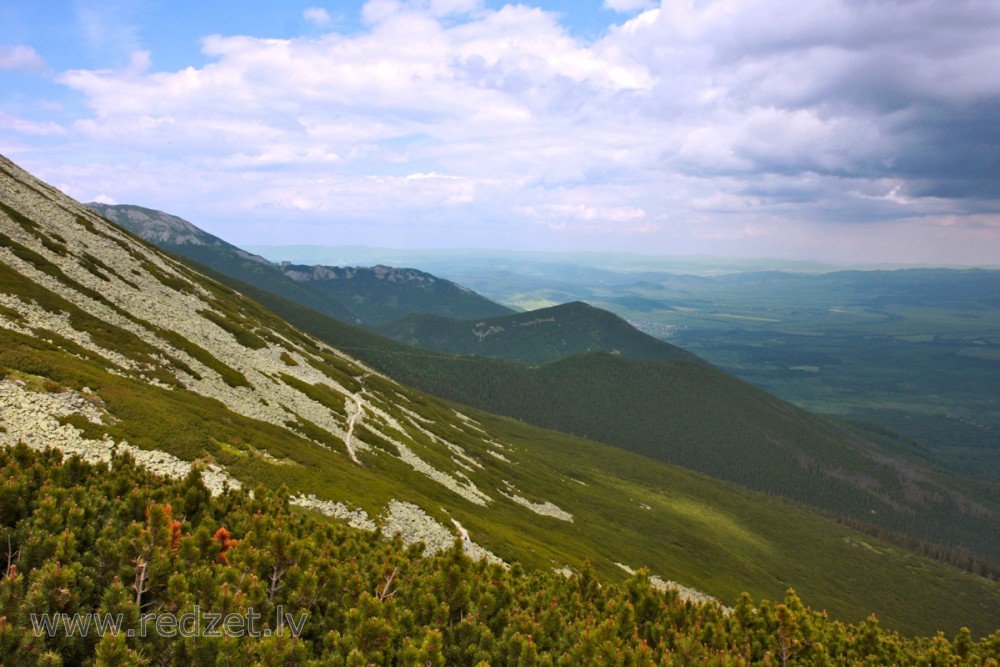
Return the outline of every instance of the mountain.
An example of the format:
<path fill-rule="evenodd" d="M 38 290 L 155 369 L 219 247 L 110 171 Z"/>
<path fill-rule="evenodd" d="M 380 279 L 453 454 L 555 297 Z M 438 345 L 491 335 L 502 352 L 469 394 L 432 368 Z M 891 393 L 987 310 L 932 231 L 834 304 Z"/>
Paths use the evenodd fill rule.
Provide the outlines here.
<path fill-rule="evenodd" d="M 439 353 L 420 349 L 382 337 L 216 274 L 217 278 L 285 317 L 290 322 L 406 383 L 436 395 L 547 428 L 595 439 L 660 461 L 677 464 L 769 494 L 783 496 L 866 526 L 867 531 L 893 530 L 906 545 L 928 540 L 921 550 L 946 556 L 954 562 L 973 564 L 972 553 L 993 563 L 976 563 L 975 569 L 995 571 L 1000 555 L 1000 535 L 984 528 L 998 516 L 1000 490 L 994 485 L 957 476 L 937 468 L 921 446 L 888 430 L 856 425 L 810 414 L 702 362 L 637 360 L 605 353 L 584 354 L 535 367 L 499 359 Z"/>
<path fill-rule="evenodd" d="M 379 265 L 369 268 L 274 263 L 241 249 L 174 215 L 137 206 L 89 203 L 90 208 L 160 248 L 336 318 L 360 324 L 391 337 L 428 349 L 491 356 L 532 363 L 541 363 L 588 351 L 603 350 L 643 359 L 694 358 L 691 354 L 638 331 L 611 313 L 578 302 L 521 315 L 455 283 L 418 270 Z"/>
<path fill-rule="evenodd" d="M 544 363 L 583 353 L 601 351 L 638 359 L 681 359 L 697 362 L 697 357 L 675 346 L 641 332 L 619 317 L 607 311 L 577 301 L 557 306 L 499 317 L 463 321 L 422 313 L 418 313 L 373 327 L 379 333 L 412 345 L 436 351 L 487 356 L 535 364 Z"/>
<path fill-rule="evenodd" d="M 380 265 L 373 267 L 333 267 L 298 265 L 284 262 L 279 266 L 283 275 L 308 288 L 314 293 L 344 304 L 357 314 L 356 324 L 371 325 L 395 319 L 411 313 L 427 313 L 444 317 L 463 319 L 491 317 L 512 313 L 513 311 L 457 284 L 414 269 L 396 268 Z"/>
<path fill-rule="evenodd" d="M 181 218 L 163 212 L 132 205 L 112 205 L 89 202 L 88 207 L 127 230 L 167 251 L 213 267 L 257 287 L 308 306 L 333 317 L 353 322 L 357 317 L 350 309 L 335 299 L 315 293 L 299 282 L 285 276 L 276 265 L 262 257 L 245 251 L 201 229 Z"/>
<path fill-rule="evenodd" d="M 908 632 L 955 631 L 964 624 L 980 635 L 1000 627 L 1000 591 L 994 583 L 908 552 L 794 505 L 601 444 L 537 428 L 437 399 L 405 386 L 346 353 L 302 331 L 255 302 L 188 267 L 0 158 L 0 442 L 36 448 L 55 447 L 91 460 L 109 460 L 114 452 L 127 453 L 139 464 L 161 474 L 184 477 L 197 465 L 211 491 L 262 486 L 295 505 L 438 549 L 467 533 L 470 554 L 546 571 L 566 567 L 583 571 L 587 559 L 607 582 L 624 581 L 627 568 L 643 567 L 734 604 L 744 589 L 756 597 L 780 598 L 793 586 L 805 601 L 839 618 L 858 620 L 875 611 L 886 624 Z M 52 491 L 36 531 L 7 531 L 10 553 L 59 555 L 76 551 L 53 527 L 63 520 L 73 525 L 104 526 L 104 516 L 52 509 L 66 493 Z M 128 485 L 108 490 L 124 515 L 145 522 L 141 492 Z M 5 529 L 26 510 L 16 479 L 8 479 L 2 502 Z M 203 530 L 200 538 L 219 557 L 232 541 L 223 533 Z M 342 586 L 375 589 L 347 572 Z M 88 476 L 72 464 L 61 475 L 65 481 Z M 131 583 L 139 561 L 132 559 L 127 574 Z M 271 548 L 283 550 L 279 529 Z M 58 574 L 58 561 L 45 565 Z"/>
<path fill-rule="evenodd" d="M 891 531 L 900 542 L 920 541 L 921 549 L 980 571 L 995 570 L 1000 562 L 1000 535 L 983 528 L 983 522 L 1000 516 L 1000 487 L 941 470 L 922 445 L 882 429 L 855 425 L 810 414 L 705 364 L 679 348 L 646 336 L 609 312 L 578 303 L 487 320 L 457 321 L 429 315 L 412 315 L 378 328 L 402 339 L 450 351 L 446 353 L 419 350 L 322 317 L 219 273 L 215 277 L 265 305 L 310 333 L 353 354 L 400 381 L 442 397 L 547 428 L 597 440 L 667 463 L 676 464 L 761 492 L 780 495 L 865 526 L 871 532 Z M 505 357 L 527 363 L 513 363 L 486 356 Z M 595 348 L 612 354 L 583 353 Z M 452 354 L 472 351 L 477 357 Z M 975 562 L 970 554 L 993 564 Z"/>
<path fill-rule="evenodd" d="M 311 266 L 285 263 L 277 264 L 232 245 L 176 216 L 138 206 L 89 203 L 88 207 L 126 229 L 163 249 L 235 277 L 247 283 L 305 305 L 339 319 L 365 325 L 395 319 L 413 312 L 426 312 L 459 319 L 490 317 L 507 314 L 513 311 L 455 283 L 412 269 L 385 267 L 343 267 Z"/>

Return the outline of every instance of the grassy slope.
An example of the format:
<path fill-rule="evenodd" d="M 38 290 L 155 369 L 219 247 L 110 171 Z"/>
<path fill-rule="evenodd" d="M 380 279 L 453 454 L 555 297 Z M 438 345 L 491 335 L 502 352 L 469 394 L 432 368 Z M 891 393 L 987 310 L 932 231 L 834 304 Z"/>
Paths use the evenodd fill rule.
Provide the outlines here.
<path fill-rule="evenodd" d="M 675 346 L 638 331 L 618 316 L 580 301 L 543 309 L 487 319 L 464 321 L 420 313 L 373 327 L 379 333 L 415 346 L 443 352 L 488 356 L 534 364 L 550 362 L 569 356 L 594 351 L 615 352 L 627 357 L 643 359 L 679 359 L 696 360 L 695 356 Z"/>
<path fill-rule="evenodd" d="M 485 513 L 385 456 L 373 457 L 367 467 L 345 466 L 342 455 L 315 447 L 284 430 L 235 415 L 212 401 L 181 391 L 168 391 L 108 374 L 99 361 L 79 360 L 37 339 L 0 331 L 0 368 L 35 373 L 67 386 L 91 386 L 122 421 L 104 431 L 140 445 L 160 448 L 184 457 L 216 460 L 241 479 L 348 501 L 375 512 L 391 498 L 415 502 L 429 509 L 447 505 L 449 513 L 434 512 L 440 519 L 457 518 L 480 543 L 508 560 L 519 560 L 529 568 L 578 567 L 588 556 L 605 578 L 621 579 L 624 575 L 613 563 L 648 567 L 654 572 L 714 594 L 731 604 L 744 589 L 756 597 L 779 598 L 787 587 L 795 587 L 805 601 L 845 620 L 859 620 L 874 611 L 885 624 L 909 632 L 953 631 L 964 624 L 983 634 L 1000 626 L 1000 590 L 994 584 L 867 537 L 787 503 L 598 444 L 462 408 L 495 437 L 508 444 L 507 455 L 518 462 L 513 473 L 503 477 L 533 497 L 551 499 L 574 515 L 574 524 L 532 515 L 509 503 L 497 503 Z M 421 414 L 440 420 L 455 419 L 449 405 L 408 391 Z M 482 454 L 474 433 L 459 444 Z M 265 452 L 285 462 L 276 465 L 255 452 Z"/>
<path fill-rule="evenodd" d="M 1000 541 L 993 531 L 983 530 L 984 516 L 965 511 L 969 498 L 981 503 L 994 519 L 1000 510 L 995 487 L 962 480 L 935 470 L 918 446 L 849 429 L 844 424 L 806 413 L 708 365 L 677 361 L 648 362 L 604 354 L 585 355 L 534 368 L 502 360 L 441 354 L 417 349 L 328 318 L 308 309 L 231 281 L 233 285 L 300 327 L 370 363 L 402 381 L 438 395 L 541 426 L 596 439 L 670 463 L 674 463 L 765 492 L 779 494 L 887 528 L 978 553 L 993 560 L 1000 559 Z M 875 449 L 882 457 L 874 461 L 864 453 Z"/>

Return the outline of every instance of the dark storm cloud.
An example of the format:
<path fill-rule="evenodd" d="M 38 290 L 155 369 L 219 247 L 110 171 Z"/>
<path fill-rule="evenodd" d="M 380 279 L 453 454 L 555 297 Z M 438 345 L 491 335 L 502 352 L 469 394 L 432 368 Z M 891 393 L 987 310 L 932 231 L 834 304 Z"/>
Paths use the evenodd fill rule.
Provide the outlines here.
<path fill-rule="evenodd" d="M 1000 96 L 961 106 L 940 104 L 915 108 L 911 118 L 897 129 L 899 156 L 895 170 L 913 182 L 913 195 L 965 199 L 1000 200 Z"/>
<path fill-rule="evenodd" d="M 779 0 L 759 0 L 752 2 L 709 2 L 685 9 L 680 2 L 665 2 L 649 41 L 639 43 L 659 78 L 660 95 L 648 108 L 663 121 L 685 122 L 688 136 L 696 139 L 684 150 L 665 149 L 661 165 L 695 176 L 733 176 L 746 181 L 734 191 L 762 197 L 765 203 L 802 203 L 813 192 L 807 184 L 816 176 L 842 180 L 843 201 L 859 190 L 858 178 L 894 195 L 885 202 L 872 203 L 874 219 L 882 219 L 886 206 L 923 197 L 952 199 L 960 209 L 968 199 L 1000 202 L 1000 68 L 1000 3 L 969 0 L 937 1 L 820 0 L 792 4 Z M 760 186 L 761 175 L 785 177 L 785 183 Z"/>

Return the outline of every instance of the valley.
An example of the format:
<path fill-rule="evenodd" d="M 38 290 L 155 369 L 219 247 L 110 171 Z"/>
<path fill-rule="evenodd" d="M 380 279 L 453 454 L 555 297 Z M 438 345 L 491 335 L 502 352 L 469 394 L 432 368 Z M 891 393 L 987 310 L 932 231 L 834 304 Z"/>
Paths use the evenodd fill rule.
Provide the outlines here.
<path fill-rule="evenodd" d="M 619 315 L 644 332 L 693 352 L 715 365 L 803 408 L 841 418 L 872 422 L 904 434 L 924 447 L 940 466 L 995 484 L 1000 480 L 1000 347 L 1000 270 L 876 267 L 857 269 L 817 263 L 581 254 L 471 253 L 339 248 L 257 247 L 256 252 L 320 261 L 323 257 L 408 262 L 460 282 L 510 307 L 531 309 L 579 300 Z"/>
<path fill-rule="evenodd" d="M 591 438 L 669 463 L 677 464 L 766 493 L 776 494 L 828 512 L 877 534 L 887 530 L 900 544 L 919 545 L 919 549 L 981 573 L 994 571 L 999 543 L 992 531 L 983 531 L 982 518 L 999 506 L 997 488 L 941 469 L 923 446 L 882 428 L 819 419 L 772 398 L 700 362 L 670 364 L 618 354 L 594 352 L 572 356 L 538 366 L 516 362 L 520 353 L 551 349 L 550 327 L 566 321 L 576 322 L 577 352 L 585 351 L 599 331 L 617 331 L 616 346 L 629 350 L 628 340 L 642 340 L 642 346 L 631 351 L 689 361 L 693 358 L 650 338 L 621 332 L 623 321 L 593 307 L 565 306 L 511 317 L 509 321 L 545 322 L 511 329 L 513 346 L 495 352 L 499 359 L 424 351 L 383 338 L 314 312 L 220 274 L 213 275 L 324 340 L 352 353 L 392 376 L 430 393 L 544 427 Z M 480 321 L 446 322 L 438 318 L 419 318 L 418 323 L 431 322 L 433 333 L 471 331 L 477 351 L 483 343 L 474 333 Z"/>

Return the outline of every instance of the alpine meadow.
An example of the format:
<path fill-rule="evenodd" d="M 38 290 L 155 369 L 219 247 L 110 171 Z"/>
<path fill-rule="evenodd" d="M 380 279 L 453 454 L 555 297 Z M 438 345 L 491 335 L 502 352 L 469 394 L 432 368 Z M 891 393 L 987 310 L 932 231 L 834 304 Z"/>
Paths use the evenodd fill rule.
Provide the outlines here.
<path fill-rule="evenodd" d="M 1000 68 L 1000 4 L 994 0 L 338 0 L 172 0 L 41 0 L 0 5 L 0 667 L 1000 667 Z"/>

